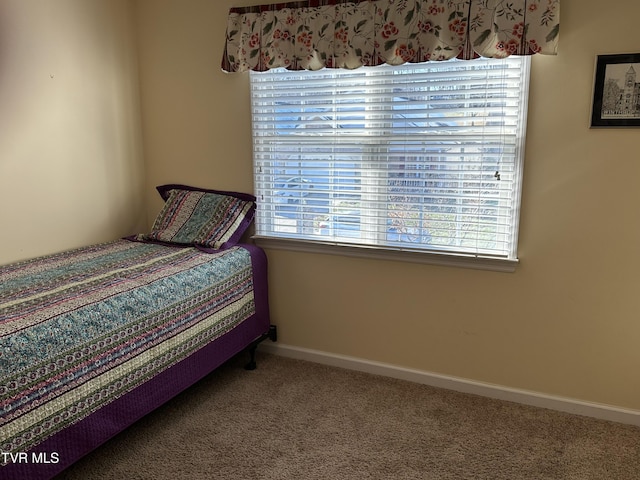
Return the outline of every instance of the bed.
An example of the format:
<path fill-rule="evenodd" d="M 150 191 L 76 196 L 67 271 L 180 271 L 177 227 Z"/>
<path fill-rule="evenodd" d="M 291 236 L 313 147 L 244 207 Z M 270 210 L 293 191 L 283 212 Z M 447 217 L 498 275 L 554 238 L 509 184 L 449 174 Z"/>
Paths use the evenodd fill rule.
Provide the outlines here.
<path fill-rule="evenodd" d="M 150 232 L 0 267 L 0 479 L 48 479 L 55 475 L 243 350 L 251 352 L 247 368 L 255 368 L 255 347 L 265 338 L 277 339 L 269 318 L 266 256 L 259 247 L 239 242 L 253 217 L 256 199 L 249 195 L 176 185 L 157 187 L 165 203 Z"/>

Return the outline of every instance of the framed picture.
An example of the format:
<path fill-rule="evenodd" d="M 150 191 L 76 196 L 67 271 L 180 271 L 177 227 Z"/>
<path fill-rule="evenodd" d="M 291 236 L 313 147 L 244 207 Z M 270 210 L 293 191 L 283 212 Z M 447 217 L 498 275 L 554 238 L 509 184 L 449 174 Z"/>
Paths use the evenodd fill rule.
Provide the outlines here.
<path fill-rule="evenodd" d="M 640 126 L 640 53 L 630 54 L 598 55 L 596 61 L 591 126 L 596 127 Z"/>

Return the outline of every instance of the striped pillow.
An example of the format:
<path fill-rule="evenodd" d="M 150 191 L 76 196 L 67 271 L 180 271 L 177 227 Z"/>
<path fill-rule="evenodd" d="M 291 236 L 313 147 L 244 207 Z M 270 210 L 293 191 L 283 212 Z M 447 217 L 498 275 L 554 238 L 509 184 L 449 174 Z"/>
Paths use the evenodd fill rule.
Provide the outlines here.
<path fill-rule="evenodd" d="M 141 240 L 147 240 L 184 245 L 195 245 L 218 249 L 237 243 L 252 221 L 255 211 L 255 197 L 245 194 L 234 194 L 230 192 L 197 189 L 192 187 L 176 188 L 164 187 L 157 187 L 160 193 L 166 201 L 165 205 L 157 217 L 150 233 L 137 237 Z"/>

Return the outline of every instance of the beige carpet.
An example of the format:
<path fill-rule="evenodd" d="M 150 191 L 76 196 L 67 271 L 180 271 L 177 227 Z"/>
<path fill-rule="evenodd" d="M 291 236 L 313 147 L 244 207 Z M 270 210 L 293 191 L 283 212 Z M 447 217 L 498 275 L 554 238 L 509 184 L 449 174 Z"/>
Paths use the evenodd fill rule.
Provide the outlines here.
<path fill-rule="evenodd" d="M 69 480 L 114 479 L 222 479 L 229 480 L 274 479 L 361 479 L 496 480 L 507 479 L 636 480 L 640 478 L 640 428 L 632 427 L 433 388 L 426 386 L 294 360 L 258 352 L 258 369 L 249 373 L 241 368 L 246 356 L 236 358 L 66 471 L 58 478 Z"/>

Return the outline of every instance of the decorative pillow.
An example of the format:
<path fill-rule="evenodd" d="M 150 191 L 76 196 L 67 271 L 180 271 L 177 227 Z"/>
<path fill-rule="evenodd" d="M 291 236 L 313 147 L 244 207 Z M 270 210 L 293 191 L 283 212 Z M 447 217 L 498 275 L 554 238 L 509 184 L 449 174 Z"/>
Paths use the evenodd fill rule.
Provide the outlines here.
<path fill-rule="evenodd" d="M 196 245 L 217 249 L 237 243 L 252 221 L 255 213 L 255 197 L 249 194 L 203 189 L 182 185 L 164 185 L 156 188 L 166 203 L 156 219 L 150 233 L 138 236 L 138 240 L 145 240 L 184 245 Z"/>

